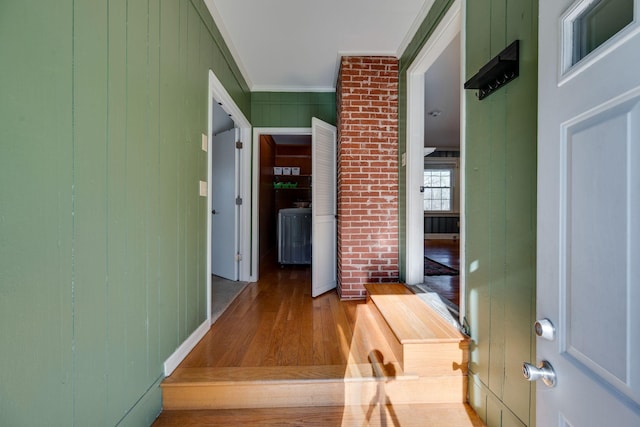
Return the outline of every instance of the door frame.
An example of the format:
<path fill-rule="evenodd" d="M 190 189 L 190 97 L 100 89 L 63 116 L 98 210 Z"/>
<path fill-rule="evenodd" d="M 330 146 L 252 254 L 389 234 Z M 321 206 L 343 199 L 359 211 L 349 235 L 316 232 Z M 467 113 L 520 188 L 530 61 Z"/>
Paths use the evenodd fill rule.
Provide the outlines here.
<path fill-rule="evenodd" d="M 253 162 L 251 185 L 251 212 L 255 213 L 251 218 L 251 228 L 252 232 L 251 247 L 251 272 L 250 281 L 257 281 L 259 277 L 259 211 L 260 169 L 260 137 L 263 135 L 311 135 L 312 131 L 311 127 L 300 128 L 286 127 L 255 127 L 253 131 L 251 155 Z"/>
<path fill-rule="evenodd" d="M 211 191 L 212 173 L 212 161 L 208 145 L 212 142 L 213 114 L 213 102 L 217 102 L 232 119 L 236 127 L 240 128 L 240 139 L 245 144 L 244 151 L 250 146 L 251 125 L 233 99 L 228 93 L 220 81 L 210 69 L 209 71 L 207 126 L 207 246 L 207 262 L 205 284 L 207 299 L 207 315 L 208 323 L 211 324 L 211 276 L 212 272 L 211 259 L 211 248 L 212 244 L 211 237 L 212 219 L 210 213 L 212 209 Z M 240 182 L 235 184 L 244 203 L 240 206 L 239 235 L 239 249 L 241 256 L 239 263 L 239 281 L 251 281 L 251 260 L 249 256 L 251 240 L 251 204 L 249 203 L 251 191 L 251 180 L 242 178 L 251 176 L 251 156 L 246 154 L 240 156 L 239 174 Z"/>
<path fill-rule="evenodd" d="M 423 184 L 422 173 L 424 169 L 424 110 L 425 94 L 424 75 L 456 35 L 460 32 L 461 48 L 461 56 L 460 69 L 461 81 L 464 81 L 464 45 L 463 6 L 461 0 L 455 0 L 407 70 L 407 111 L 406 178 L 406 284 L 424 283 L 424 224 L 423 195 L 418 190 Z M 465 136 L 464 132 L 465 114 L 464 91 L 461 91 L 460 100 L 460 232 L 460 264 L 465 266 L 464 244 L 465 240 L 464 223 L 465 198 L 464 169 Z M 465 279 L 464 268 L 460 270 L 460 292 L 459 311 L 461 320 L 465 312 Z"/>

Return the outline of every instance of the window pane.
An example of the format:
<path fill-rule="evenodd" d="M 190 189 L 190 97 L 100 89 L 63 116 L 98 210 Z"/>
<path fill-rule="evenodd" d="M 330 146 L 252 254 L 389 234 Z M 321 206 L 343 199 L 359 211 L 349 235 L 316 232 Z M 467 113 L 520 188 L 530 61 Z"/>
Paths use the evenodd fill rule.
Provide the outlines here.
<path fill-rule="evenodd" d="M 452 203 L 451 199 L 452 195 L 451 187 L 452 179 L 452 171 L 449 169 L 432 169 L 424 171 L 424 209 L 428 211 L 450 211 L 452 208 Z"/>
<path fill-rule="evenodd" d="M 573 22 L 574 32 L 574 40 L 573 65 L 579 61 L 608 40 L 633 21 L 633 6 L 634 0 L 596 0 Z"/>

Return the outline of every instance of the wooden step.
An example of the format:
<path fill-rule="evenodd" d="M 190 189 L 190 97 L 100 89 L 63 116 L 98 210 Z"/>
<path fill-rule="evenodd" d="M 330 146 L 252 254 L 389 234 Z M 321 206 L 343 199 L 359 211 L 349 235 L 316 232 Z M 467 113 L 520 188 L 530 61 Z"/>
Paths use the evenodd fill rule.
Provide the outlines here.
<path fill-rule="evenodd" d="M 456 329 L 403 284 L 366 284 L 368 304 L 400 365 L 405 373 L 415 374 L 421 377 L 427 376 L 457 375 L 467 377 L 469 339 Z"/>
<path fill-rule="evenodd" d="M 466 401 L 467 375 L 467 339 L 429 309 L 427 305 L 402 285 L 368 285 L 369 299 L 368 304 L 358 304 L 352 314 L 353 322 L 341 322 L 336 335 L 336 342 L 325 343 L 337 348 L 346 362 L 332 365 L 245 366 L 207 367 L 186 364 L 177 368 L 162 384 L 164 410 L 215 410 L 249 408 L 273 408 L 367 406 L 379 399 L 387 399 L 395 405 L 462 403 Z"/>
<path fill-rule="evenodd" d="M 480 427 L 486 426 L 467 404 L 459 403 L 402 405 L 396 404 L 382 406 L 377 402 L 371 402 L 366 405 L 360 406 L 305 407 L 250 409 L 194 410 L 163 411 L 154 423 L 152 427 L 217 426 L 306 426 L 331 427 L 354 426 L 377 426 Z"/>
<path fill-rule="evenodd" d="M 234 368 L 180 368 L 163 382 L 163 410 L 203 409 L 260 408 L 366 405 L 383 395 L 395 404 L 464 402 L 462 378 L 458 376 L 420 377 L 413 375 L 405 375 L 396 363 L 377 366 L 362 364 L 358 365 Z M 457 390 L 452 395 L 451 390 Z"/>

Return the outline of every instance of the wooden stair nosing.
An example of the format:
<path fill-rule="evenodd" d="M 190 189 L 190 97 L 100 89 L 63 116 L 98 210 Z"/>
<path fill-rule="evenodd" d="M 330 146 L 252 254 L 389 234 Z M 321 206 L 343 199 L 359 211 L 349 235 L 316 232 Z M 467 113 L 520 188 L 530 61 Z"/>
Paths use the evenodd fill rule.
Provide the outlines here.
<path fill-rule="evenodd" d="M 447 322 L 438 314 L 405 286 L 401 284 L 366 284 L 368 295 L 367 300 L 372 302 L 400 343 L 459 342 L 464 343 L 468 341 L 467 337 Z"/>
<path fill-rule="evenodd" d="M 448 403 L 465 402 L 467 376 L 444 376 L 438 377 L 417 378 L 413 380 L 399 381 L 392 380 L 384 381 L 374 378 L 358 381 L 333 381 L 327 380 L 323 382 L 303 381 L 294 383 L 280 382 L 264 384 L 249 383 L 239 384 L 219 384 L 215 385 L 197 384 L 189 386 L 163 387 L 163 409 L 217 409 L 318 406 L 351 405 L 359 405 L 368 404 L 382 392 L 395 404 L 428 403 Z"/>

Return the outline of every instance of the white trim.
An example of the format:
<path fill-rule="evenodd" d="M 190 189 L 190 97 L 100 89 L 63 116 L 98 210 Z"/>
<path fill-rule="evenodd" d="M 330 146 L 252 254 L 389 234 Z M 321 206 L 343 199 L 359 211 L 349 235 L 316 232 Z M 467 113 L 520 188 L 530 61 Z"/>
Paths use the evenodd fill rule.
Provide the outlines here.
<path fill-rule="evenodd" d="M 254 91 L 252 83 L 247 70 L 241 60 L 241 57 L 234 45 L 230 34 L 226 28 L 222 17 L 216 7 L 213 0 L 203 0 L 208 9 L 213 19 L 215 24 L 230 52 L 232 57 L 241 73 L 241 74 L 251 91 Z"/>
<path fill-rule="evenodd" d="M 424 281 L 423 238 L 424 231 L 423 218 L 423 196 L 419 189 L 422 184 L 424 165 L 424 74 L 461 30 L 461 0 L 456 0 L 446 14 L 407 71 L 407 145 L 406 183 L 407 193 L 406 218 L 406 283 L 411 285 L 420 283 Z M 460 72 L 462 77 L 462 62 Z"/>
<path fill-rule="evenodd" d="M 428 14 L 431 8 L 435 2 L 435 0 L 427 0 L 423 5 L 399 46 L 397 50 L 396 56 L 399 58 L 406 49 L 414 37 L 417 31 Z"/>
<path fill-rule="evenodd" d="M 272 135 L 276 134 L 283 135 L 311 135 L 313 129 L 309 128 L 280 128 L 262 127 L 260 128 L 253 128 L 253 137 L 251 147 L 251 156 L 253 159 L 253 166 L 251 188 L 252 199 L 251 204 L 255 213 L 251 219 L 251 224 L 254 238 L 251 243 L 251 252 L 254 266 L 253 270 L 253 274 L 249 280 L 253 282 L 258 280 L 259 264 L 259 205 L 260 173 L 260 135 Z"/>
<path fill-rule="evenodd" d="M 463 214 L 466 210 L 465 198 L 466 188 L 465 182 L 466 176 L 465 170 L 466 162 L 465 158 L 466 152 L 466 121 L 466 99 L 464 91 L 461 91 L 460 98 L 460 120 L 461 124 L 460 135 L 459 181 L 459 214 L 459 237 L 460 253 L 459 284 L 459 293 L 460 297 L 459 304 L 459 321 L 461 325 L 465 325 L 466 309 L 466 252 L 464 249 L 466 245 L 465 216 Z M 466 38 L 466 25 L 461 25 L 461 68 L 460 72 L 463 79 L 460 81 L 464 81 L 466 58 L 465 42 Z M 462 2 L 461 11 L 461 23 L 467 23 L 466 10 L 466 2 Z"/>
<path fill-rule="evenodd" d="M 173 372 L 182 361 L 204 336 L 208 331 L 210 327 L 209 319 L 206 319 L 169 357 L 164 363 L 164 376 L 170 376 Z"/>
<path fill-rule="evenodd" d="M 261 85 L 256 85 L 251 88 L 251 92 L 299 92 L 330 93 L 334 93 L 336 90 L 335 86 L 328 87 L 324 87 L 292 86 L 283 86 Z"/>

